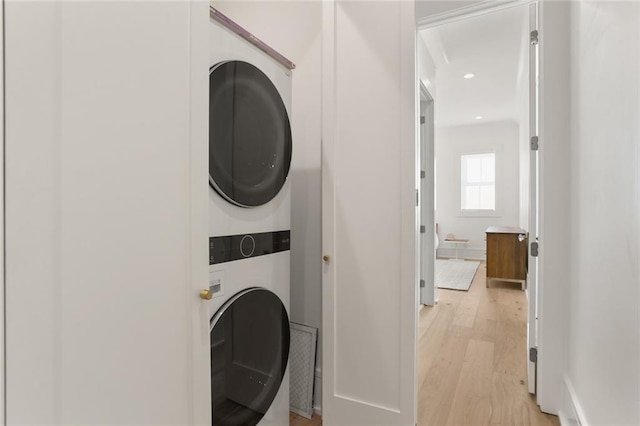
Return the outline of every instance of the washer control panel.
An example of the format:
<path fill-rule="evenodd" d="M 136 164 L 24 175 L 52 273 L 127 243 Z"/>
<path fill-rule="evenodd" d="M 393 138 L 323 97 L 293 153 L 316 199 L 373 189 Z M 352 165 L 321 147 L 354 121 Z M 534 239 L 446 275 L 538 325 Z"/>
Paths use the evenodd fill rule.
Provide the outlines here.
<path fill-rule="evenodd" d="M 282 231 L 248 234 L 214 237 L 210 237 L 209 242 L 209 264 L 211 265 L 270 254 L 290 250 L 290 230 Z"/>

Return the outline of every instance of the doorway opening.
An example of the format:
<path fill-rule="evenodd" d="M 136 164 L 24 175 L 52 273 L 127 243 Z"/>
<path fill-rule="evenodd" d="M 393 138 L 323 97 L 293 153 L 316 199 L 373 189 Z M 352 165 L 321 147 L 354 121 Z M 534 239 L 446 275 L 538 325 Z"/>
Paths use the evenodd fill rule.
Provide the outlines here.
<path fill-rule="evenodd" d="M 538 240 L 538 155 L 536 146 L 538 103 L 537 73 L 538 69 L 537 4 L 513 4 L 436 22 L 418 31 L 418 58 L 421 93 L 420 111 L 421 207 L 421 280 L 418 354 L 418 424 L 451 424 L 495 422 L 511 424 L 523 420 L 510 417 L 524 410 L 533 423 L 556 420 L 540 412 L 535 398 L 537 299 L 537 259 L 528 244 Z M 429 106 L 433 108 L 432 137 L 429 142 L 429 130 L 424 112 Z M 427 102 L 423 93 L 427 87 L 431 97 Z M 493 233 L 501 239 L 495 244 Z"/>

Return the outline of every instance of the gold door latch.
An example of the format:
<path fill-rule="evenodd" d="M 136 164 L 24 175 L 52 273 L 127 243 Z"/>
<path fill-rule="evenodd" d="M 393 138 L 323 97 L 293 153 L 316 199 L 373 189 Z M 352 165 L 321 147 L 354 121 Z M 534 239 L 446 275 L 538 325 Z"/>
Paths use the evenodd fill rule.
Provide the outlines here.
<path fill-rule="evenodd" d="M 325 262 L 329 262 L 330 260 L 330 256 L 325 254 L 323 257 L 323 261 Z"/>
<path fill-rule="evenodd" d="M 211 300 L 213 296 L 213 292 L 211 290 L 207 289 L 203 290 L 201 290 L 200 294 L 200 298 L 204 300 Z"/>

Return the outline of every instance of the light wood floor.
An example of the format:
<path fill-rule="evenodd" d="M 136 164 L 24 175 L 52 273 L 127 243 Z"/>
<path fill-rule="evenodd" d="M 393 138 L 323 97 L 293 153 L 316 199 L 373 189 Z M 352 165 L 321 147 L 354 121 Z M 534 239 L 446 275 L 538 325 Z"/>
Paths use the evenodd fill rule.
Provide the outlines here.
<path fill-rule="evenodd" d="M 558 418 L 541 412 L 527 389 L 526 358 L 526 333 L 527 311 L 526 297 L 519 284 L 493 281 L 490 288 L 486 288 L 486 270 L 484 262 L 479 267 L 469 292 L 442 289 L 438 290 L 439 303 L 434 307 L 424 307 L 420 313 L 418 360 L 419 364 L 418 391 L 418 426 L 442 425 L 469 426 L 492 425 L 559 425 Z M 291 413 L 289 426 L 320 426 L 323 422 L 319 417 L 309 420 Z"/>
<path fill-rule="evenodd" d="M 289 421 L 290 426 L 322 426 L 322 418 L 314 414 L 311 420 L 305 418 L 294 413 L 290 412 Z"/>
<path fill-rule="evenodd" d="M 424 307 L 419 314 L 419 330 L 418 425 L 559 425 L 558 418 L 541 412 L 527 389 L 526 350 L 527 299 L 519 284 L 493 281 L 490 288 L 486 288 L 486 268 L 483 262 L 478 269 L 469 292 L 442 289 L 438 290 L 439 303 L 434 307 Z"/>

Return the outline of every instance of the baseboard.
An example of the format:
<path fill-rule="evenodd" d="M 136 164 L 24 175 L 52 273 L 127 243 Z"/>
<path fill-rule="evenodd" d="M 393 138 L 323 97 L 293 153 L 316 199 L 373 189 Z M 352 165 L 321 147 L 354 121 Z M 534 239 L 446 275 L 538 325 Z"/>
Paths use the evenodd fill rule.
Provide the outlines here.
<path fill-rule="evenodd" d="M 316 368 L 314 376 L 314 392 L 313 407 L 314 411 L 318 416 L 322 416 L 322 410 L 321 406 L 322 402 L 322 373 L 320 368 Z"/>
<path fill-rule="evenodd" d="M 565 374 L 563 382 L 561 401 L 561 405 L 559 413 L 560 424 L 563 426 L 588 426 L 583 411 L 572 386 L 569 378 Z"/>
<path fill-rule="evenodd" d="M 474 260 L 483 261 L 486 259 L 485 248 L 458 248 L 458 258 L 470 260 Z M 455 258 L 456 253 L 455 248 L 439 247 L 436 252 L 438 258 Z"/>

